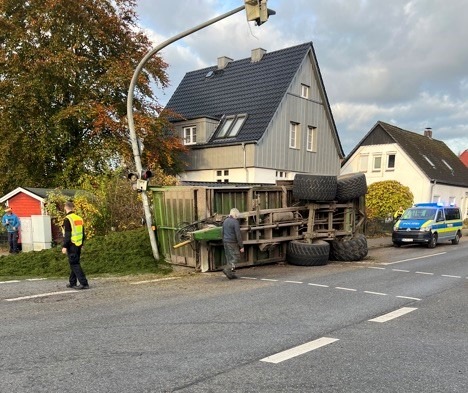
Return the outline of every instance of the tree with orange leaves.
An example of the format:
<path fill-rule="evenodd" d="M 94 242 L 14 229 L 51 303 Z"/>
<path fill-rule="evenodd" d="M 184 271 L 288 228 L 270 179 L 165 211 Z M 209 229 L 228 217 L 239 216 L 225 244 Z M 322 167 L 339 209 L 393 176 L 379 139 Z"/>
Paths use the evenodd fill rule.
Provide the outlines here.
<path fill-rule="evenodd" d="M 134 0 L 0 0 L 0 130 L 2 142 L 0 146 L 0 171 L 8 175 L 0 178 L 0 192 L 5 193 L 18 186 L 43 187 L 77 187 L 77 180 L 85 173 L 98 175 L 115 167 L 132 166 L 132 152 L 128 137 L 126 114 L 126 102 L 127 92 L 134 69 L 143 56 L 151 49 L 151 43 L 138 27 Z M 160 56 L 154 56 L 146 65 L 140 76 L 135 90 L 134 103 L 135 128 L 145 147 L 142 158 L 145 166 L 169 171 L 173 174 L 183 169 L 181 155 L 185 150 L 180 138 L 173 134 L 166 116 L 160 116 L 161 109 L 151 88 L 152 82 L 162 89 L 167 86 L 166 64 Z"/>

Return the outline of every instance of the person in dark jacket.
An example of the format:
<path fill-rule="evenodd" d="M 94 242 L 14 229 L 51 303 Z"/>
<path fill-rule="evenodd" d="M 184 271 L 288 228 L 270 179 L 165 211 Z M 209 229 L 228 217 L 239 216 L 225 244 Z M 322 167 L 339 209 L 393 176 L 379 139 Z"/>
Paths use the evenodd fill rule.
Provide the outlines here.
<path fill-rule="evenodd" d="M 230 211 L 230 215 L 223 221 L 223 242 L 227 265 L 223 270 L 223 273 L 230 279 L 238 278 L 235 273 L 236 264 L 240 262 L 241 255 L 244 251 L 243 241 L 241 236 L 240 225 L 238 219 L 240 213 L 238 209 L 232 208 Z"/>
<path fill-rule="evenodd" d="M 70 272 L 68 288 L 78 289 L 80 290 L 89 288 L 88 281 L 81 267 L 80 262 L 81 251 L 85 238 L 84 223 L 82 218 L 74 213 L 74 204 L 71 202 L 66 202 L 64 207 L 66 214 L 63 226 L 64 235 L 62 253 L 67 254 L 70 267 Z M 77 281 L 81 284 L 77 286 Z"/>

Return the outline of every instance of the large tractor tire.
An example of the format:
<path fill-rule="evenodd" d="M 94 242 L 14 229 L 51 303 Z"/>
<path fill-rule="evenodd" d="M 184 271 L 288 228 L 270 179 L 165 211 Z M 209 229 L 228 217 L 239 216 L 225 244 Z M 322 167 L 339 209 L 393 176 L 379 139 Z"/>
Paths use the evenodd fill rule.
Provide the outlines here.
<path fill-rule="evenodd" d="M 367 185 L 366 178 L 364 173 L 352 173 L 343 175 L 337 177 L 337 185 L 336 200 L 339 202 L 347 202 L 366 194 L 367 192 Z"/>
<path fill-rule="evenodd" d="M 293 183 L 293 197 L 298 200 L 315 201 L 334 201 L 337 189 L 337 176 L 308 175 L 304 174 L 296 174 Z"/>
<path fill-rule="evenodd" d="M 339 261 L 359 261 L 363 259 L 367 256 L 368 252 L 367 239 L 363 234 L 357 234 L 350 238 L 346 238 L 336 239 L 330 242 L 330 260 Z"/>
<path fill-rule="evenodd" d="M 301 266 L 317 266 L 326 265 L 329 259 L 330 247 L 329 243 L 322 240 L 317 240 L 312 243 L 308 243 L 304 241 L 294 240 L 288 243 L 287 255 L 286 259 L 289 264 Z"/>

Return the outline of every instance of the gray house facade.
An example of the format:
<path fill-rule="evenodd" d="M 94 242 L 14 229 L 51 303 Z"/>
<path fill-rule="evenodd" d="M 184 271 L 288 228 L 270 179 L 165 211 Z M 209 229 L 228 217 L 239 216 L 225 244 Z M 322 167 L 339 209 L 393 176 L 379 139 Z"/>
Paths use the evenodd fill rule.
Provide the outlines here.
<path fill-rule="evenodd" d="M 186 159 L 188 167 L 179 179 L 183 182 L 211 182 L 273 184 L 281 180 L 292 180 L 296 173 L 327 175 L 338 175 L 344 155 L 326 93 L 312 43 L 311 42 L 269 53 L 260 48 L 252 50 L 251 57 L 235 61 L 227 57 L 218 58 L 218 65 L 187 73 L 169 101 L 166 107 L 182 117 L 171 120 L 189 150 Z"/>

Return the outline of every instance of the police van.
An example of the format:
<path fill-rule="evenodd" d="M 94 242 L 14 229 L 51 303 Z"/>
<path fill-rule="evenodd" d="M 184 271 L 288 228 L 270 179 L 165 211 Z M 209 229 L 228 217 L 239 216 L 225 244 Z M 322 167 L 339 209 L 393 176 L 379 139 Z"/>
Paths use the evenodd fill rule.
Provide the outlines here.
<path fill-rule="evenodd" d="M 404 212 L 393 228 L 392 237 L 393 246 L 400 247 L 401 245 L 418 243 L 427 244 L 427 248 L 434 248 L 438 242 L 446 241 L 450 241 L 454 244 L 458 244 L 459 240 L 462 235 L 462 222 L 460 208 L 452 206 L 444 206 L 438 203 L 418 203 Z"/>

